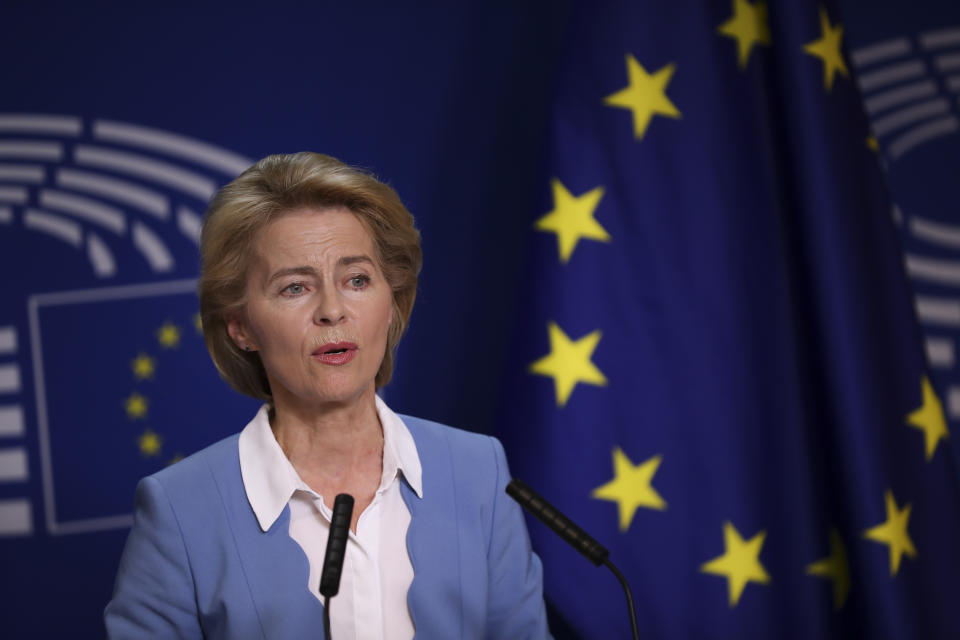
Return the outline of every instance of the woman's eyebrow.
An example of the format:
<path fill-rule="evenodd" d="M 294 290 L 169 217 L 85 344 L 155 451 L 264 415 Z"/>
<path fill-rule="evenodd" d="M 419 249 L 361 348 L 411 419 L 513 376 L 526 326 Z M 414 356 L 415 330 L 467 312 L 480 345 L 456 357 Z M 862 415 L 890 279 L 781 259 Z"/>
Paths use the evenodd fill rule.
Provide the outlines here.
<path fill-rule="evenodd" d="M 375 264 L 369 256 L 365 255 L 357 255 L 355 256 L 349 256 L 341 257 L 338 261 L 338 266 L 347 266 L 358 263 L 363 262 L 368 262 L 371 266 Z"/>
<path fill-rule="evenodd" d="M 284 277 L 291 275 L 316 275 L 317 271 L 312 266 L 306 265 L 298 266 L 283 268 L 273 273 L 267 280 L 267 285 L 278 279 Z"/>
<path fill-rule="evenodd" d="M 295 266 L 282 268 L 271 274 L 267 281 L 267 285 L 278 279 L 291 275 L 300 275 L 315 276 L 319 272 L 312 266 L 306 265 Z M 375 264 L 370 256 L 364 255 L 356 255 L 354 256 L 344 256 L 337 260 L 338 266 L 347 266 L 359 263 L 369 263 L 371 266 Z"/>

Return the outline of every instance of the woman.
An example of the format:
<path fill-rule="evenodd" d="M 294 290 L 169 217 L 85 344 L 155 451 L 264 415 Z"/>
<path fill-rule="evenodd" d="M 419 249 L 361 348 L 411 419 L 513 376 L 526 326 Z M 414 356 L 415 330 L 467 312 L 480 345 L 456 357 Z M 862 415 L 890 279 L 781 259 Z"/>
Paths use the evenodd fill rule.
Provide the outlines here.
<path fill-rule="evenodd" d="M 303 153 L 265 157 L 218 193 L 204 218 L 199 296 L 206 344 L 220 373 L 237 391 L 264 400 L 264 406 L 239 435 L 230 437 L 142 481 L 137 488 L 135 522 L 121 560 L 114 597 L 104 613 L 110 637 L 306 638 L 323 636 L 319 579 L 334 496 L 347 492 L 355 503 L 339 595 L 330 600 L 331 634 L 338 638 L 547 638 L 540 562 L 532 552 L 519 507 L 503 494 L 509 476 L 503 451 L 497 440 L 393 413 L 374 392 L 391 378 L 394 351 L 412 312 L 421 260 L 418 232 L 394 190 L 366 174 L 320 154 Z"/>

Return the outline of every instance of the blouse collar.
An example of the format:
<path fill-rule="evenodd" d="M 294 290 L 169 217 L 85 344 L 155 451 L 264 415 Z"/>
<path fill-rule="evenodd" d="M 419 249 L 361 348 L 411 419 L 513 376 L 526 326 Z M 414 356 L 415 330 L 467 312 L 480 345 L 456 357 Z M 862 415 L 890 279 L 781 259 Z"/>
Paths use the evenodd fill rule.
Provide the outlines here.
<path fill-rule="evenodd" d="M 276 439 L 269 424 L 268 405 L 263 405 L 253 419 L 248 423 L 239 436 L 239 458 L 241 475 L 247 497 L 262 530 L 266 532 L 278 518 L 296 490 L 308 489 L 290 463 Z M 381 491 L 401 473 L 418 498 L 422 498 L 422 469 L 415 443 L 409 430 L 397 414 L 393 412 L 379 396 L 375 396 L 376 408 L 383 432 L 384 443 L 383 458 L 383 473 L 380 486 Z"/>

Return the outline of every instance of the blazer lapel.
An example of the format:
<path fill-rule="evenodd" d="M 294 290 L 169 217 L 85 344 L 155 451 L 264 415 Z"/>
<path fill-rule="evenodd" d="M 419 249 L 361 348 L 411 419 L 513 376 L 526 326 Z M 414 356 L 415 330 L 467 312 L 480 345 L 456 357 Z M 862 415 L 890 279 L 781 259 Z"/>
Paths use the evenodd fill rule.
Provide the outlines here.
<path fill-rule="evenodd" d="M 225 503 L 244 576 L 248 584 L 260 624 L 263 638 L 292 638 L 323 637 L 323 605 L 308 589 L 309 563 L 302 549 L 289 535 L 290 510 L 288 505 L 267 532 L 263 532 L 247 499 L 237 465 L 235 478 L 217 478 L 218 486 Z"/>
<path fill-rule="evenodd" d="M 447 444 L 440 434 L 420 427 L 415 420 L 403 417 L 414 438 L 422 468 L 422 500 L 405 481 L 401 489 L 404 500 L 411 514 L 411 521 L 407 534 L 407 546 L 414 572 L 414 578 L 408 593 L 408 600 L 417 638 L 447 638 L 462 637 L 463 605 L 461 598 L 460 538 L 457 526 L 456 493 L 453 484 L 454 476 Z"/>

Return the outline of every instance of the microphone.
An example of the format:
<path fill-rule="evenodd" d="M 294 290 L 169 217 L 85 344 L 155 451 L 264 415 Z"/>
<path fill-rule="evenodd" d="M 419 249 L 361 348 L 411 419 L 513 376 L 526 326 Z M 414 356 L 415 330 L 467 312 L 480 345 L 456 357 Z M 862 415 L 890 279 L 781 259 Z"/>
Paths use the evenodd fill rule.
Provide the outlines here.
<path fill-rule="evenodd" d="M 329 623 L 329 599 L 338 593 L 347 542 L 354 503 L 354 498 L 348 494 L 339 494 L 335 498 L 322 570 L 319 591 L 324 597 L 324 622 L 325 638 L 331 639 Z"/>
<path fill-rule="evenodd" d="M 354 502 L 353 497 L 347 494 L 338 494 L 335 499 L 320 582 L 320 594 L 326 597 L 334 597 L 338 592 Z"/>
<path fill-rule="evenodd" d="M 597 566 L 605 565 L 612 571 L 625 591 L 630 619 L 633 640 L 638 640 L 639 635 L 632 595 L 627 580 L 609 559 L 609 551 L 522 481 L 513 478 L 506 487 L 506 493 Z"/>
<path fill-rule="evenodd" d="M 535 516 L 597 566 L 604 564 L 608 557 L 609 551 L 523 482 L 514 478 L 506 487 L 506 493 Z"/>

